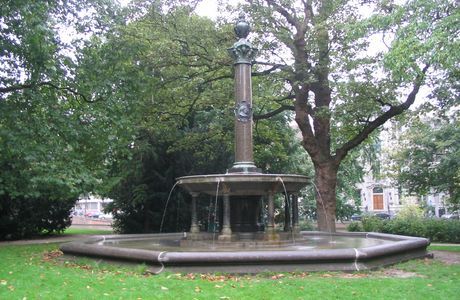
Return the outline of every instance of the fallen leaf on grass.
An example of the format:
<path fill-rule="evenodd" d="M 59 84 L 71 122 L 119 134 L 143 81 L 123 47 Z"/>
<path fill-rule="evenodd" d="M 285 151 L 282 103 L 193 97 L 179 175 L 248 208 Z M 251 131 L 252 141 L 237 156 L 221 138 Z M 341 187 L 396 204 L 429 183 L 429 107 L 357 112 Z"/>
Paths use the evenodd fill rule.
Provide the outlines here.
<path fill-rule="evenodd" d="M 201 292 L 201 288 L 198 286 L 196 287 L 195 288 L 195 292 L 200 293 Z"/>
<path fill-rule="evenodd" d="M 169 290 L 167 287 L 161 286 L 161 290 Z"/>
<path fill-rule="evenodd" d="M 7 285 L 7 281 L 5 280 L 0 280 L 0 284 L 3 285 Z"/>
<path fill-rule="evenodd" d="M 278 275 L 274 275 L 270 278 L 275 280 L 278 279 L 282 278 L 286 275 L 283 274 L 276 274 Z"/>
<path fill-rule="evenodd" d="M 223 286 L 219 285 L 215 285 L 215 288 L 223 288 Z"/>
<path fill-rule="evenodd" d="M 47 261 L 54 260 L 54 259 L 59 257 L 63 255 L 63 252 L 59 250 L 55 250 L 53 251 L 49 251 L 44 253 L 42 257 L 42 258 L 43 261 Z"/>

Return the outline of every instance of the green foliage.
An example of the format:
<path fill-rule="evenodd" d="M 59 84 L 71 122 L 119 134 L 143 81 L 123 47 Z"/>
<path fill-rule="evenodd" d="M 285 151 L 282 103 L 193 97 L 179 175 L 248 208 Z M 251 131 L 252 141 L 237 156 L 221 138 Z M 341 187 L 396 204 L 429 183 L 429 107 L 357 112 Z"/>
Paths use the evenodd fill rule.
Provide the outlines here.
<path fill-rule="evenodd" d="M 350 222 L 352 223 L 348 224 L 347 229 L 348 231 L 353 232 L 360 232 L 364 231 L 362 226 L 360 222 Z"/>
<path fill-rule="evenodd" d="M 396 218 L 405 219 L 419 219 L 423 217 L 424 213 L 423 209 L 422 209 L 417 205 L 413 204 L 409 204 L 411 205 L 407 205 L 403 206 L 396 216 Z"/>
<path fill-rule="evenodd" d="M 71 223 L 70 212 L 78 198 L 60 199 L 52 199 L 52 195 L 47 197 L 42 194 L 40 198 L 33 198 L 17 197 L 12 199 L 5 195 L 0 196 L 0 240 L 19 239 L 43 234 L 60 233 L 64 231 Z"/>
<path fill-rule="evenodd" d="M 396 218 L 388 222 L 382 222 L 381 227 L 374 230 L 374 231 L 378 232 L 378 231 L 395 234 L 413 236 L 424 237 L 432 239 L 433 237 L 429 236 L 429 231 L 428 233 L 429 228 L 428 224 L 425 220 L 415 217 L 409 217 L 407 218 Z"/>
<path fill-rule="evenodd" d="M 362 221 L 361 220 L 362 224 L 363 231 L 368 232 L 382 232 L 382 229 L 385 223 L 385 221 L 375 216 L 363 216 Z"/>
<path fill-rule="evenodd" d="M 368 232 L 379 232 L 402 235 L 411 236 L 424 237 L 429 239 L 434 242 L 460 243 L 460 221 L 456 220 L 432 219 L 428 219 L 410 216 L 404 217 L 398 216 L 397 218 L 390 220 L 382 220 L 374 216 L 364 217 L 362 221 L 362 230 Z M 356 229 L 359 225 L 353 225 L 352 229 Z"/>
<path fill-rule="evenodd" d="M 271 78 L 275 86 L 284 86 L 275 97 L 267 97 L 264 105 L 274 112 L 286 109 L 295 110 L 295 119 L 302 133 L 302 144 L 314 163 L 316 181 L 321 193 L 317 193 L 318 221 L 322 229 L 333 228 L 337 212 L 335 208 L 344 199 L 338 199 L 342 194 L 335 192 L 342 175 L 337 176 L 339 167 L 346 157 L 387 121 L 403 113 L 413 104 L 421 87 L 427 85 L 440 104 L 453 106 L 458 96 L 458 40 L 458 20 L 459 12 L 454 1 L 442 0 L 406 1 L 399 3 L 384 1 L 272 1 L 250 0 L 233 9 L 247 12 L 256 32 L 255 44 L 261 51 L 259 68 Z M 320 202 L 325 202 L 324 213 L 320 208 Z"/>
<path fill-rule="evenodd" d="M 0 62 L 2 69 L 0 76 L 0 170 L 0 211 L 3 225 L 0 230 L 2 237 L 18 238 L 44 232 L 62 231 L 69 223 L 70 208 L 81 193 L 92 191 L 101 183 L 107 157 L 107 132 L 100 128 L 108 119 L 94 113 L 94 108 L 88 105 L 91 99 L 87 90 L 77 91 L 74 85 L 75 71 L 74 51 L 78 51 L 81 45 L 76 38 L 69 44 L 60 40 L 58 30 L 64 27 L 71 31 L 75 29 L 75 36 L 89 32 L 96 34 L 104 31 L 114 11 L 111 0 L 91 1 L 8 1 L 2 4 L 0 11 Z"/>
<path fill-rule="evenodd" d="M 458 113 L 454 113 L 452 116 L 440 119 L 436 118 L 431 118 L 424 121 L 417 119 L 414 120 L 411 128 L 403 134 L 400 140 L 402 147 L 393 157 L 398 168 L 396 177 L 400 185 L 406 188 L 410 192 L 415 192 L 422 195 L 425 195 L 430 192 L 447 192 L 449 197 L 448 201 L 454 210 L 459 208 L 460 202 L 460 129 L 460 122 L 458 118 Z"/>
<path fill-rule="evenodd" d="M 114 227 L 116 231 L 124 233 L 157 232 L 159 231 L 164 210 L 167 209 L 163 231 L 179 231 L 188 230 L 190 215 L 188 195 L 180 192 L 177 188 L 173 190 L 167 208 L 166 204 L 177 177 L 194 174 L 216 173 L 223 172 L 229 163 L 229 148 L 225 149 L 221 141 L 208 141 L 208 146 L 216 148 L 220 147 L 222 151 L 208 152 L 205 159 L 201 157 L 202 153 L 194 151 L 196 144 L 189 144 L 189 148 L 175 148 L 175 140 L 171 140 L 167 137 L 158 135 L 144 130 L 139 134 L 139 138 L 134 142 L 129 159 L 120 160 L 118 165 L 113 165 L 112 174 L 117 180 L 107 195 L 115 201 L 109 205 L 107 210 L 113 212 L 114 218 Z M 190 130 L 177 130 L 176 135 L 186 135 Z"/>
<path fill-rule="evenodd" d="M 303 220 L 299 222 L 299 226 L 301 231 L 311 231 L 315 230 L 315 227 L 313 223 L 309 220 Z"/>
<path fill-rule="evenodd" d="M 92 39 L 83 53 L 77 73 L 80 85 L 97 93 L 111 114 L 111 124 L 115 124 L 115 146 L 124 141 L 130 146 L 123 149 L 110 147 L 112 160 L 109 183 L 104 194 L 115 200 L 109 209 L 114 211 L 116 230 L 122 232 L 147 232 L 158 231 L 169 193 L 177 177 L 186 175 L 224 173 L 231 165 L 233 158 L 233 108 L 230 60 L 225 49 L 234 42 L 228 26 L 219 27 L 208 19 L 197 16 L 185 6 L 174 6 L 166 12 L 159 6 L 143 3 L 147 5 L 140 10 L 137 3 L 129 7 L 126 18 L 134 20 L 128 24 L 116 27 L 102 39 Z M 255 163 L 266 171 L 274 173 L 305 172 L 305 156 L 299 156 L 299 147 L 292 129 L 286 125 L 289 120 L 288 115 L 279 115 L 269 121 L 260 119 L 254 127 Z M 189 225 L 189 195 L 181 194 L 176 188 L 170 196 L 163 231 L 174 231 L 187 230 Z M 266 81 L 254 79 L 259 89 L 268 95 L 270 86 Z M 209 205 L 209 198 L 198 202 L 202 221 L 205 207 Z M 97 109 L 98 117 L 105 115 Z"/>

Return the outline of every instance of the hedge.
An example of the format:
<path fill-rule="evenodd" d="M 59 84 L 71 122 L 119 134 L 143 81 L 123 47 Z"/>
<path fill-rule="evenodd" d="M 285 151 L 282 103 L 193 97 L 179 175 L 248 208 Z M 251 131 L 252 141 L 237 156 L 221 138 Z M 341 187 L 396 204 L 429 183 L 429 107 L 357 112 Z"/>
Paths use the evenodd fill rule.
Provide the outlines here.
<path fill-rule="evenodd" d="M 424 237 L 429 239 L 433 242 L 437 242 L 460 243 L 460 220 L 429 219 L 412 217 L 410 218 L 397 218 L 390 220 L 383 220 L 374 216 L 369 217 L 364 217 L 361 222 L 353 222 L 347 227 L 348 231 L 354 231 L 377 232 L 411 236 Z"/>

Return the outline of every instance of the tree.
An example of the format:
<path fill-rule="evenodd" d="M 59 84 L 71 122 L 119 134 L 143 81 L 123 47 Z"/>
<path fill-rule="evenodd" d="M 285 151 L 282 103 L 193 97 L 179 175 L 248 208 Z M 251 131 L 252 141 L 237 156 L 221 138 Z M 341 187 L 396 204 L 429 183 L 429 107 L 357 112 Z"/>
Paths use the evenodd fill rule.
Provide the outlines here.
<path fill-rule="evenodd" d="M 415 192 L 422 195 L 425 195 L 431 192 L 446 192 L 449 196 L 449 201 L 454 209 L 460 209 L 460 122 L 458 116 L 458 112 L 449 118 L 445 119 L 430 118 L 425 120 L 416 119 L 411 126 L 400 138 L 401 148 L 393 155 L 398 167 L 396 178 L 399 184 L 410 192 Z"/>
<path fill-rule="evenodd" d="M 315 183 L 317 192 L 318 224 L 320 230 L 335 231 L 337 173 L 342 162 L 352 150 L 362 143 L 385 122 L 409 109 L 414 102 L 423 83 L 439 84 L 439 77 L 453 78 L 458 67 L 458 28 L 456 24 L 459 12 L 455 7 L 455 1 L 409 1 L 400 5 L 387 1 L 301 1 L 251 0 L 241 8 L 249 13 L 256 31 L 255 35 L 260 37 L 256 42 L 262 51 L 258 68 L 285 83 L 284 95 L 275 102 L 278 106 L 276 110 L 266 113 L 267 117 L 286 110 L 294 111 L 296 122 L 302 134 L 302 145 L 312 160 L 315 171 Z M 384 50 L 375 50 L 370 38 L 380 38 L 386 46 Z M 451 87 L 442 90 L 446 93 L 453 91 Z M 371 15 L 364 17 L 363 8 Z"/>
<path fill-rule="evenodd" d="M 0 187 L 0 238 L 19 238 L 31 235 L 63 230 L 70 224 L 69 219 L 70 210 L 80 194 L 94 190 L 101 180 L 105 166 L 99 162 L 105 161 L 107 144 L 106 132 L 99 130 L 99 125 L 108 119 L 90 117 L 96 110 L 88 104 L 94 101 L 87 90 L 78 90 L 74 84 L 76 63 L 74 58 L 84 43 L 84 38 L 68 43 L 60 39 L 59 30 L 63 28 L 74 29 L 76 34 L 106 32 L 108 20 L 117 20 L 113 16 L 117 10 L 109 0 L 87 1 L 60 1 L 7 1 L 3 3 L 0 12 L 0 64 L 2 68 L 0 75 Z"/>
<path fill-rule="evenodd" d="M 208 19 L 196 16 L 188 6 L 173 7 L 165 13 L 163 9 L 154 5 L 146 5 L 141 16 L 138 7 L 132 7 L 126 18 L 135 20 L 124 26 L 120 26 L 101 39 L 94 39 L 83 53 L 77 74 L 81 86 L 88 90 L 99 91 L 108 109 L 113 111 L 113 118 L 126 121 L 124 127 L 133 136 L 130 145 L 125 151 L 116 151 L 116 157 L 113 161 L 111 173 L 112 182 L 106 194 L 115 200 L 109 209 L 115 209 L 116 228 L 122 232 L 147 232 L 158 231 L 169 193 L 177 177 L 186 175 L 224 173 L 233 160 L 233 115 L 231 59 L 226 53 L 226 48 L 233 40 L 230 26 L 219 27 Z M 294 164 L 288 153 L 298 152 L 299 146 L 287 137 L 294 137 L 293 130 L 285 125 L 290 119 L 280 113 L 271 120 L 261 120 L 256 123 L 254 139 L 260 144 L 255 153 L 256 163 L 275 173 L 301 168 L 300 163 Z M 184 209 L 177 214 L 178 203 L 187 203 L 189 196 L 175 190 L 169 201 L 163 231 L 182 230 L 188 226 L 188 210 Z M 254 83 L 263 90 L 268 86 L 265 79 Z M 126 112 L 120 114 L 117 109 Z"/>

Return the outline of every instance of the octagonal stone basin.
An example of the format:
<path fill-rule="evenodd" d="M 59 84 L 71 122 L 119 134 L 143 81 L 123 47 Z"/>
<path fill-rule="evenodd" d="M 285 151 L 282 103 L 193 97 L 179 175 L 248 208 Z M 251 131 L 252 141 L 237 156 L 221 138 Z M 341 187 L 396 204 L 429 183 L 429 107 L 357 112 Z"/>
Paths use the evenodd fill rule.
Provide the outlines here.
<path fill-rule="evenodd" d="M 216 196 L 216 187 L 219 182 L 221 188 L 227 189 L 227 194 L 234 196 L 260 196 L 268 194 L 269 192 L 280 193 L 285 193 L 297 192 L 307 185 L 309 178 L 305 176 L 288 174 L 273 174 L 251 173 L 229 173 L 225 174 L 199 175 L 181 177 L 177 178 L 177 184 L 189 192 L 203 193 Z"/>
<path fill-rule="evenodd" d="M 197 238 L 191 239 L 184 233 L 98 236 L 87 240 L 72 242 L 61 245 L 61 250 L 67 255 L 73 255 L 95 257 L 110 260 L 145 263 L 150 265 L 152 272 L 158 273 L 164 270 L 184 272 L 202 272 L 250 273 L 267 272 L 290 271 L 355 271 L 371 269 L 415 258 L 419 258 L 427 256 L 426 248 L 429 244 L 428 239 L 422 238 L 376 233 L 337 233 L 331 234 L 323 232 L 302 232 L 296 236 L 285 235 L 280 241 L 265 241 L 261 239 L 242 239 L 236 242 L 219 242 L 210 233 L 203 233 Z"/>

